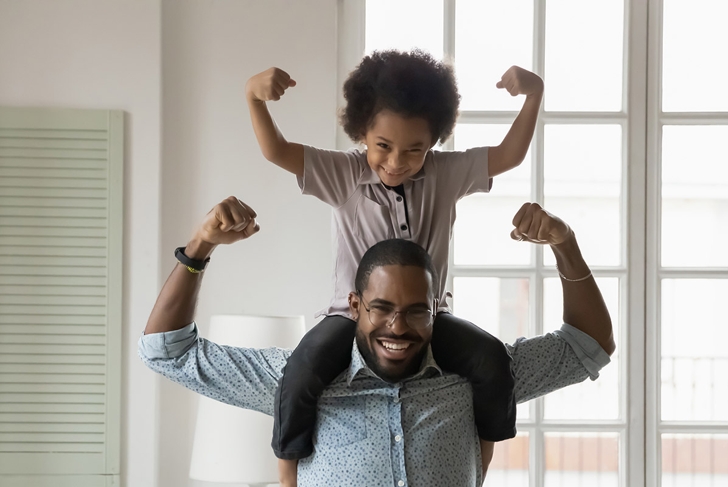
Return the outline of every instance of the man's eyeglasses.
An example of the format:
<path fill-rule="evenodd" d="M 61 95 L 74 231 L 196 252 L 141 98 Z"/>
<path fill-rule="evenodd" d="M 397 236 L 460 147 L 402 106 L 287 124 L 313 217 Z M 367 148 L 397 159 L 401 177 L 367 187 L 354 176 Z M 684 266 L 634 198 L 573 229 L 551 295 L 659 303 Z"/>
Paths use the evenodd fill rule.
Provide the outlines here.
<path fill-rule="evenodd" d="M 406 322 L 409 327 L 415 329 L 423 329 L 432 325 L 434 318 L 434 314 L 433 310 L 426 308 L 412 308 L 402 311 L 396 311 L 392 306 L 380 304 L 376 304 L 369 306 L 364 300 L 361 292 L 358 293 L 364 308 L 368 312 L 369 321 L 376 327 L 387 326 L 391 326 L 394 322 L 398 314 L 403 314 Z"/>

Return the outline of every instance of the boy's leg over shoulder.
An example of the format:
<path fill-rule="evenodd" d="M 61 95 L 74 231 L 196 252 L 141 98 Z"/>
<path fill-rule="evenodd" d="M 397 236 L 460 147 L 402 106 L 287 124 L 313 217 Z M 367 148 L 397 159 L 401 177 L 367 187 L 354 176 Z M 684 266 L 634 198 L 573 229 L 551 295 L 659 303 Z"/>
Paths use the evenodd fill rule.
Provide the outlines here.
<path fill-rule="evenodd" d="M 515 380 L 512 370 L 512 359 L 505 346 L 500 340 L 472 323 L 456 317 L 449 313 L 439 313 L 436 318 L 433 330 L 432 347 L 434 358 L 443 370 L 463 376 L 470 381 L 473 389 L 475 422 L 481 439 L 489 441 L 501 441 L 516 436 L 516 407 L 514 390 Z"/>
<path fill-rule="evenodd" d="M 307 332 L 288 360 L 276 391 L 274 407 L 274 427 L 272 445 L 274 452 L 278 458 L 290 460 L 305 458 L 313 452 L 312 436 L 315 427 L 317 402 L 324 389 L 349 365 L 356 327 L 356 322 L 341 316 L 328 316 Z"/>

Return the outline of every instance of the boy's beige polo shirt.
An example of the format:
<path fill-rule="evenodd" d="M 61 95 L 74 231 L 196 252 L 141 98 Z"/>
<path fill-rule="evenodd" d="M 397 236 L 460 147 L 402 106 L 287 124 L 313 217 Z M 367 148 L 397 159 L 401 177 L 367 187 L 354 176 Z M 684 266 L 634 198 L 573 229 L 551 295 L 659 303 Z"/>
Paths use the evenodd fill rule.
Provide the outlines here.
<path fill-rule="evenodd" d="M 449 311 L 445 287 L 447 277 L 449 244 L 456 215 L 456 202 L 464 196 L 479 192 L 488 192 L 492 184 L 488 171 L 488 147 L 474 148 L 463 152 L 451 151 L 429 151 L 421 170 L 403 184 L 409 213 L 409 226 L 403 200 L 396 192 L 385 187 L 378 176 L 368 165 L 365 151 L 333 151 L 304 146 L 304 176 L 296 179 L 303 193 L 315 196 L 333 207 L 335 232 L 334 296 L 329 306 L 316 315 L 343 315 L 349 317 L 348 294 L 353 291 L 357 267 L 366 250 L 379 241 L 392 238 L 402 238 L 416 242 L 428 251 L 439 275 L 435 293 L 440 301 L 440 311 Z"/>

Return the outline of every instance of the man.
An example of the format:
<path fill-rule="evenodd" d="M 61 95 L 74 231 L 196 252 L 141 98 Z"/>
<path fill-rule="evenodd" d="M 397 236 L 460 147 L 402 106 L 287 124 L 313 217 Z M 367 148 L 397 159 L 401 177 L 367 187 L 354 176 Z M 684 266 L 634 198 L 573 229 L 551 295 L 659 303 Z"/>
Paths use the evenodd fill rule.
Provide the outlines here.
<path fill-rule="evenodd" d="M 481 454 L 473 414 L 470 384 L 459 376 L 443 373 L 433 361 L 429 345 L 433 312 L 437 308 L 432 283 L 438 278 L 425 250 L 405 240 L 388 240 L 373 246 L 363 257 L 349 301 L 357 326 L 350 368 L 327 389 L 320 400 L 314 454 L 299 463 L 298 482 L 302 487 L 323 485 L 368 486 L 476 486 L 482 484 Z M 272 348 L 260 350 L 220 346 L 198 337 L 194 314 L 203 265 L 217 245 L 234 243 L 259 232 L 255 211 L 233 196 L 213 207 L 179 258 L 186 263 L 175 267 L 160 294 L 139 344 L 140 356 L 149 367 L 188 388 L 222 402 L 272 415 L 277 384 L 290 351 Z M 514 218 L 513 239 L 551 245 L 563 283 L 565 324 L 558 331 L 530 339 L 520 339 L 507 348 L 513 357 L 516 399 L 523 402 L 590 377 L 594 380 L 615 349 L 610 317 L 589 268 L 582 258 L 573 232 L 564 222 L 533 203 L 525 203 Z M 483 466 L 490 460 L 488 451 Z"/>

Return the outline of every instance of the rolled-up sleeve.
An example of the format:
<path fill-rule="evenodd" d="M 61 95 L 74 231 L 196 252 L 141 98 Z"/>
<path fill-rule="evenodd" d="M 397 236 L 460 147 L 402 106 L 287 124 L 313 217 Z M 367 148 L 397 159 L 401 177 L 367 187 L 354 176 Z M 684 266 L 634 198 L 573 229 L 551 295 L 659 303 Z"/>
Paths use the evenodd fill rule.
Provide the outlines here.
<path fill-rule="evenodd" d="M 275 391 L 284 366 L 291 352 L 280 348 L 255 349 L 219 345 L 200 337 L 195 322 L 181 329 L 169 332 L 144 335 L 140 338 L 138 345 L 138 354 L 148 368 L 193 391 L 219 401 L 236 406 L 272 415 Z"/>
<path fill-rule="evenodd" d="M 592 337 L 570 325 L 564 324 L 561 329 L 544 335 L 532 338 L 520 338 L 512 345 L 506 345 L 513 358 L 513 369 L 516 382 L 515 387 L 516 401 L 521 403 L 544 395 L 567 386 L 582 382 L 588 377 L 594 380 L 598 378 L 600 370 L 610 362 L 609 356 Z"/>

